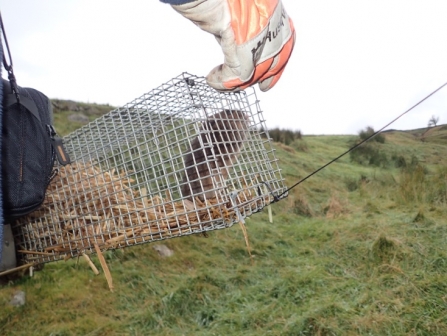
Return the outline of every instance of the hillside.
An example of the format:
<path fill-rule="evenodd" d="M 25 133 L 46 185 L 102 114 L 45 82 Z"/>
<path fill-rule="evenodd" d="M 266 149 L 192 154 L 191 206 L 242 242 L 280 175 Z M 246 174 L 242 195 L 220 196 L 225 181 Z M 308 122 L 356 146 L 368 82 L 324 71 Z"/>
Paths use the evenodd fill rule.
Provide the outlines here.
<path fill-rule="evenodd" d="M 108 105 L 94 104 L 90 104 L 66 100 L 53 99 L 52 102 L 54 121 L 56 129 L 59 135 L 64 136 L 72 132 L 78 128 L 106 113 L 114 109 L 115 107 Z"/>
<path fill-rule="evenodd" d="M 447 126 L 443 125 L 434 128 L 410 131 L 390 131 L 383 134 L 384 142 L 374 141 L 341 159 L 293 189 L 287 198 L 272 205 L 274 224 L 269 223 L 266 209 L 247 220 L 248 236 L 254 257 L 252 262 L 248 256 L 243 233 L 239 226 L 212 232 L 206 237 L 195 235 L 104 253 L 114 280 L 115 292 L 110 293 L 103 275 L 95 276 L 83 259 L 49 263 L 31 278 L 25 277 L 0 288 L 0 334 L 11 335 L 274 335 L 447 335 L 447 225 Z M 290 186 L 349 148 L 359 137 L 353 136 L 304 136 L 288 144 L 274 143 L 286 183 Z M 77 113 L 59 102 L 55 112 L 56 128 L 64 135 L 71 131 L 62 125 L 70 114 Z M 26 304 L 18 308 L 9 305 L 10 298 L 17 289 L 26 292 Z M 175 253 L 172 257 L 162 258 L 153 247 L 164 244 Z M 86 104 L 83 113 L 90 119 L 112 107 L 96 107 L 91 114 Z M 92 257 L 93 262 L 99 267 L 98 258 Z"/>
<path fill-rule="evenodd" d="M 392 133 L 401 132 L 410 134 L 414 136 L 418 140 L 425 142 L 433 142 L 443 144 L 447 144 L 447 123 L 442 125 L 438 125 L 433 127 L 426 127 L 418 129 L 405 131 L 396 131 L 398 130 L 387 131 L 384 133 Z"/>

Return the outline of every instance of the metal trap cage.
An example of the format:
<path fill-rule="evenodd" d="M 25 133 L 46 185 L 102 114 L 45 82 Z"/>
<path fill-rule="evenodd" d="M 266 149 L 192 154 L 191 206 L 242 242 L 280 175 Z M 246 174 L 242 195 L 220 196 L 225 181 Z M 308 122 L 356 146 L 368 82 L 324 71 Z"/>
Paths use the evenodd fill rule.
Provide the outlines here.
<path fill-rule="evenodd" d="M 263 208 L 274 200 L 273 195 L 281 195 L 286 189 L 266 129 L 259 103 L 253 88 L 237 93 L 221 93 L 208 86 L 204 78 L 184 73 L 122 107 L 116 109 L 79 129 L 63 139 L 73 164 L 58 167 L 58 174 L 49 185 L 45 200 L 41 208 L 16 222 L 14 230 L 20 258 L 23 263 L 41 263 L 74 257 L 84 253 L 94 253 L 98 247 L 102 250 L 118 248 L 229 227 Z"/>

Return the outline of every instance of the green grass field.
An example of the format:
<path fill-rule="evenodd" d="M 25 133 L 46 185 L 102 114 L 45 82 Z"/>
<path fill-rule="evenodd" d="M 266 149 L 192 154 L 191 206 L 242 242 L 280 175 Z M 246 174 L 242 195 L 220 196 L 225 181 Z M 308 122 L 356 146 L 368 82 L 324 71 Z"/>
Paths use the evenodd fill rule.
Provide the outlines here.
<path fill-rule="evenodd" d="M 115 292 L 109 292 L 104 275 L 95 276 L 84 260 L 50 263 L 32 277 L 24 277 L 0 288 L 0 335 L 334 335 L 447 335 L 447 144 L 445 127 L 439 126 L 426 132 L 389 132 L 384 134 L 385 143 L 372 142 L 374 151 L 369 152 L 360 148 L 357 156 L 346 156 L 292 190 L 288 198 L 272 205 L 274 224 L 269 223 L 266 209 L 247 220 L 248 235 L 254 258 L 250 260 L 241 229 L 237 224 L 229 229 L 211 232 L 207 238 L 198 235 L 172 239 L 104 253 L 113 277 Z M 289 144 L 275 144 L 287 185 L 291 185 L 346 150 L 357 137 L 353 136 L 306 136 Z M 26 291 L 26 304 L 18 308 L 8 305 L 15 290 Z M 151 247 L 156 244 L 164 244 L 174 251 L 173 257 L 163 258 Z M 99 269 L 100 263 L 95 256 L 91 258 Z"/>

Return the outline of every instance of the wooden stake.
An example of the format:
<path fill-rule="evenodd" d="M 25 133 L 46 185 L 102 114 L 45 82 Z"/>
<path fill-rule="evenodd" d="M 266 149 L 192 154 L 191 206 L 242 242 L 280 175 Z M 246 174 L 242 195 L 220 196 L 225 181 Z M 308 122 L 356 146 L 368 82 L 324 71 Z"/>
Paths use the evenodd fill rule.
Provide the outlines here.
<path fill-rule="evenodd" d="M 102 253 L 98 245 L 96 244 L 94 244 L 95 249 L 98 255 L 99 260 L 103 269 L 108 285 L 111 292 L 113 292 L 113 286 L 112 277 L 106 262 Z"/>
<path fill-rule="evenodd" d="M 268 211 L 269 221 L 271 223 L 273 223 L 273 219 L 272 212 L 271 204 L 268 204 L 267 207 Z M 268 190 L 266 186 L 264 184 L 264 193 L 267 194 L 268 194 Z"/>
<path fill-rule="evenodd" d="M 239 220 L 239 223 L 243 233 L 247 248 L 252 264 L 254 263 L 254 261 L 253 257 L 251 253 L 251 250 L 248 238 L 248 234 L 244 223 L 242 220 Z"/>
<path fill-rule="evenodd" d="M 19 250 L 16 252 L 26 254 L 43 255 L 53 256 L 54 255 L 53 253 L 45 252 L 33 251 L 23 250 Z"/>
<path fill-rule="evenodd" d="M 83 253 L 82 254 L 83 256 L 86 260 L 93 271 L 95 275 L 99 275 L 99 271 L 98 270 L 91 260 L 87 254 Z"/>
<path fill-rule="evenodd" d="M 20 270 L 26 269 L 34 265 L 34 263 L 29 263 L 18 267 L 1 272 L 0 273 L 0 277 L 8 274 L 13 273 Z"/>

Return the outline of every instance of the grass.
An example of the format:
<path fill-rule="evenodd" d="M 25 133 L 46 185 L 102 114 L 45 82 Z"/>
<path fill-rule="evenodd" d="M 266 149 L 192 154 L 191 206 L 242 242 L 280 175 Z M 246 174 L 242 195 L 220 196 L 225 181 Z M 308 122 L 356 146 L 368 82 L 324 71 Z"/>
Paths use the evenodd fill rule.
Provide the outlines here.
<path fill-rule="evenodd" d="M 109 105 L 90 104 L 61 100 L 57 99 L 52 100 L 53 106 L 53 112 L 54 124 L 56 129 L 59 136 L 63 136 L 67 135 L 72 132 L 84 125 L 84 124 L 77 122 L 70 121 L 68 117 L 73 114 L 81 113 L 88 117 L 89 121 L 92 121 L 104 114 L 109 112 L 115 108 Z"/>
<path fill-rule="evenodd" d="M 391 163 L 382 167 L 354 163 L 346 156 L 292 190 L 289 197 L 273 205 L 274 223 L 269 224 L 267 210 L 252 216 L 246 223 L 254 260 L 253 265 L 246 250 L 243 233 L 238 226 L 209 233 L 208 237 L 190 236 L 163 241 L 175 254 L 169 258 L 161 258 L 152 247 L 154 243 L 104 253 L 114 280 L 115 292 L 110 293 L 104 275 L 94 276 L 84 260 L 49 263 L 32 278 L 24 277 L 0 288 L 0 334 L 11 335 L 394 335 L 447 335 L 447 261 L 446 240 L 447 236 L 446 157 L 446 143 L 424 142 L 408 133 L 393 132 L 385 134 L 386 141 L 379 147 Z M 292 184 L 347 149 L 354 136 L 304 136 L 306 151 L 293 142 L 288 145 L 276 144 L 277 152 L 288 185 Z M 410 164 L 412 155 L 418 157 L 418 165 L 411 168 L 396 167 L 392 162 L 392 153 L 398 153 Z M 15 290 L 25 290 L 27 303 L 18 309 L 7 304 Z M 97 258 L 93 257 L 94 263 L 99 267 Z"/>

